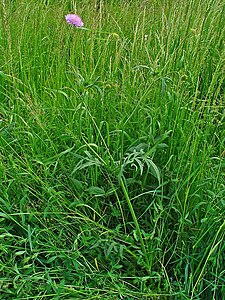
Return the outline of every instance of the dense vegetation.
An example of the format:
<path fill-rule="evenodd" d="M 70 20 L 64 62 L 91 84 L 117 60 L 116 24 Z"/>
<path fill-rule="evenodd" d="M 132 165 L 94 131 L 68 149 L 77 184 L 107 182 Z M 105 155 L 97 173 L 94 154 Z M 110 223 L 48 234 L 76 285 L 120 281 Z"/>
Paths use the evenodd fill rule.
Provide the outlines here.
<path fill-rule="evenodd" d="M 213 299 L 218 300 L 225 299 L 225 256 L 224 229 L 225 197 L 224 170 L 225 162 L 224 89 L 225 53 L 224 49 L 225 27 L 225 4 L 219 0 L 143 1 L 109 0 L 101 1 L 91 0 L 74 1 L 64 0 L 2 0 L 0 30 L 0 276 L 0 299 Z M 85 30 L 66 24 L 64 16 L 69 13 L 77 13 L 83 18 Z"/>

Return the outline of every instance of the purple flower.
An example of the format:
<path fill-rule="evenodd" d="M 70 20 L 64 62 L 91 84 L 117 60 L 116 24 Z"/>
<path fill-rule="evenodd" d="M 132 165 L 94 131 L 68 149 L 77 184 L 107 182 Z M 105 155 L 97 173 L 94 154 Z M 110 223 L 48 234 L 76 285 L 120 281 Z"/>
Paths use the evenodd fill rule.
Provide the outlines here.
<path fill-rule="evenodd" d="M 80 16 L 73 14 L 69 14 L 65 16 L 67 23 L 73 25 L 77 27 L 82 27 L 84 25 Z"/>

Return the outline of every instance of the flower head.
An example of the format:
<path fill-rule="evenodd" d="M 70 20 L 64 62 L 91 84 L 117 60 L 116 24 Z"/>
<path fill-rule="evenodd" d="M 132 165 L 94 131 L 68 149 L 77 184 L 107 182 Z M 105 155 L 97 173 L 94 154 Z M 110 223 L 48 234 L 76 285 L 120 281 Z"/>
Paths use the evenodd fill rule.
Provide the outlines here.
<path fill-rule="evenodd" d="M 65 16 L 67 23 L 73 25 L 77 27 L 82 27 L 84 25 L 80 16 L 73 14 L 69 14 Z"/>

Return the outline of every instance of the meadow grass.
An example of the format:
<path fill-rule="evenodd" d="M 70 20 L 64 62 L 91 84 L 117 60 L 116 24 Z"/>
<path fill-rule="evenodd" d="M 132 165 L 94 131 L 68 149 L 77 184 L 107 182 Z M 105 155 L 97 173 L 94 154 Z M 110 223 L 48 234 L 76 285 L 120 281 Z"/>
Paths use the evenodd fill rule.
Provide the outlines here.
<path fill-rule="evenodd" d="M 163 1 L 107 1 L 85 0 L 81 1 L 33 0 L 1 0 L 0 44 L 0 205 L 0 299 L 221 299 L 225 299 L 224 216 L 225 208 L 224 159 L 225 155 L 224 96 L 225 37 L 224 2 L 219 0 Z M 67 13 L 79 13 L 87 30 L 77 29 L 68 25 L 64 19 Z"/>

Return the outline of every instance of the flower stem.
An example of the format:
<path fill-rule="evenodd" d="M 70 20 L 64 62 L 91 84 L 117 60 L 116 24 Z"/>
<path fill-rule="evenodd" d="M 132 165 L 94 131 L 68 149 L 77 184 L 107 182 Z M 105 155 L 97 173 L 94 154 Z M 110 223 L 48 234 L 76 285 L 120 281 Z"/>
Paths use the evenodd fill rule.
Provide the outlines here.
<path fill-rule="evenodd" d="M 134 223 L 136 229 L 137 235 L 140 241 L 140 243 L 141 249 L 144 255 L 147 268 L 147 271 L 150 272 L 150 267 L 148 257 L 147 255 L 146 248 L 138 222 L 134 209 L 129 196 L 123 180 L 121 176 L 120 178 L 120 184 L 122 188 L 123 192 L 128 204 L 128 206 L 130 210 Z"/>

